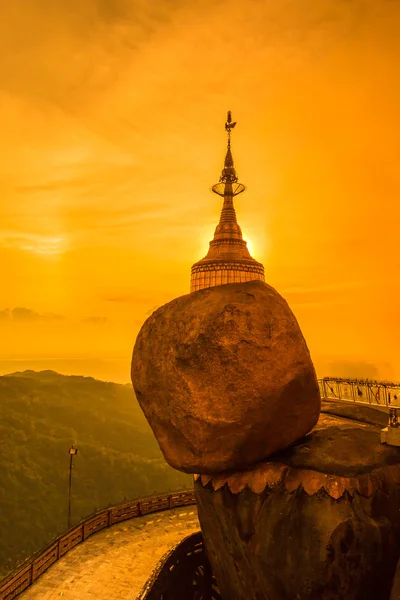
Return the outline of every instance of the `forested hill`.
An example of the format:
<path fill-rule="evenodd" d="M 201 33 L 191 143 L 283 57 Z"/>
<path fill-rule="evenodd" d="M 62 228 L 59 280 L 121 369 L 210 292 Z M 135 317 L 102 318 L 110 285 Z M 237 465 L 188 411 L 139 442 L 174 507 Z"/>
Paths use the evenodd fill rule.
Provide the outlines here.
<path fill-rule="evenodd" d="M 16 562 L 30 555 L 48 542 L 67 527 L 69 460 L 68 450 L 73 442 L 78 448 L 78 454 L 74 459 L 72 492 L 72 518 L 74 522 L 100 508 L 132 498 L 192 486 L 192 477 L 174 470 L 166 464 L 151 430 L 136 400 L 131 386 L 99 381 L 89 377 L 64 376 L 52 371 L 25 371 L 0 377 L 0 576 L 14 566 Z"/>

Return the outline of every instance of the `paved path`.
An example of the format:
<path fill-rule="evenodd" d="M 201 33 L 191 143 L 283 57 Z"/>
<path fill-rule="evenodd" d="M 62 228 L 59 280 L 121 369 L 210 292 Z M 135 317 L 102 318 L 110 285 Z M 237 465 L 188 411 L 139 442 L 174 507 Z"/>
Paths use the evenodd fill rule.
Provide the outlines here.
<path fill-rule="evenodd" d="M 193 505 L 137 517 L 112 526 L 92 536 L 71 550 L 56 563 L 49 568 L 35 583 L 17 598 L 24 600 L 135 600 L 161 557 L 184 537 L 200 529 L 197 513 L 197 507 Z"/>

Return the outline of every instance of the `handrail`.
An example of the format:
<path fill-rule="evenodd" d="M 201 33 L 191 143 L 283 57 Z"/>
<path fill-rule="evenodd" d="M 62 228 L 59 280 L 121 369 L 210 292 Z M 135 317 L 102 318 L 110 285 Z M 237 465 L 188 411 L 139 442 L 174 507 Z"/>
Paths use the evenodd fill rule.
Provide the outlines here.
<path fill-rule="evenodd" d="M 126 502 L 103 509 L 91 515 L 70 528 L 52 541 L 44 548 L 33 555 L 0 582 L 0 600 L 12 600 L 29 587 L 52 565 L 56 562 L 70 550 L 96 532 L 128 519 L 163 510 L 167 510 L 176 507 L 195 504 L 194 489 L 176 491 L 168 494 L 144 497 L 130 502 Z"/>
<path fill-rule="evenodd" d="M 325 377 L 318 381 L 328 381 L 352 384 L 368 385 L 385 387 L 396 388 L 400 388 L 400 382 L 392 382 L 388 380 L 374 380 L 366 378 L 351 378 L 329 377 Z"/>
<path fill-rule="evenodd" d="M 358 405 L 373 405 L 387 408 L 391 407 L 400 408 L 400 384 L 386 381 L 376 381 L 365 379 L 337 378 L 326 377 L 318 380 L 321 398 L 334 400 L 342 402 L 349 402 Z"/>

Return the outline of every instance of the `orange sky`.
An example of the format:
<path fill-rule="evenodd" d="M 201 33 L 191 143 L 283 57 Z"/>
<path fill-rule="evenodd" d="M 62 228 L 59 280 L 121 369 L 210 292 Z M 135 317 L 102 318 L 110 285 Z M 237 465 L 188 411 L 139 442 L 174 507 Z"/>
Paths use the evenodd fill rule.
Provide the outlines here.
<path fill-rule="evenodd" d="M 400 378 L 400 166 L 399 66 L 400 60 L 400 2 L 393 0 L 201 0 L 195 3 L 184 0 L 52 0 L 14 0 L 1 6 L 0 24 L 0 370 L 7 373 L 9 359 L 22 359 L 22 368 L 29 368 L 29 359 L 43 359 L 42 368 L 55 368 L 50 358 L 88 360 L 75 371 L 100 376 L 88 362 L 111 358 L 117 366 L 103 377 L 129 382 L 129 366 L 134 339 L 149 310 L 189 291 L 190 265 L 204 256 L 219 216 L 222 200 L 208 191 L 220 176 L 225 150 L 224 120 L 229 109 L 237 123 L 231 145 L 239 178 L 249 189 L 235 201 L 238 219 L 254 257 L 264 263 L 267 281 L 287 299 L 299 321 L 320 375 L 327 375 L 339 363 L 352 363 L 357 375 L 370 362 L 379 377 Z"/>

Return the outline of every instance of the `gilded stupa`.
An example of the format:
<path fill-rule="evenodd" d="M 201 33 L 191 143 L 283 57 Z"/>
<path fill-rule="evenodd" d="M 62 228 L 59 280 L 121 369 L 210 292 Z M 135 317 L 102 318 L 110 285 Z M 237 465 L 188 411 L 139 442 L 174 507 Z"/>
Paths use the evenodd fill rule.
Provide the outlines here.
<path fill-rule="evenodd" d="M 212 187 L 212 191 L 224 198 L 220 219 L 215 231 L 213 240 L 209 244 L 209 250 L 206 256 L 191 267 L 191 292 L 224 284 L 258 280 L 265 281 L 263 265 L 251 257 L 246 242 L 243 238 L 241 229 L 237 222 L 233 198 L 246 190 L 245 186 L 238 182 L 231 151 L 231 132 L 237 123 L 232 121 L 231 113 L 229 110 L 225 127 L 228 137 L 227 150 L 223 169 L 219 182 Z"/>

